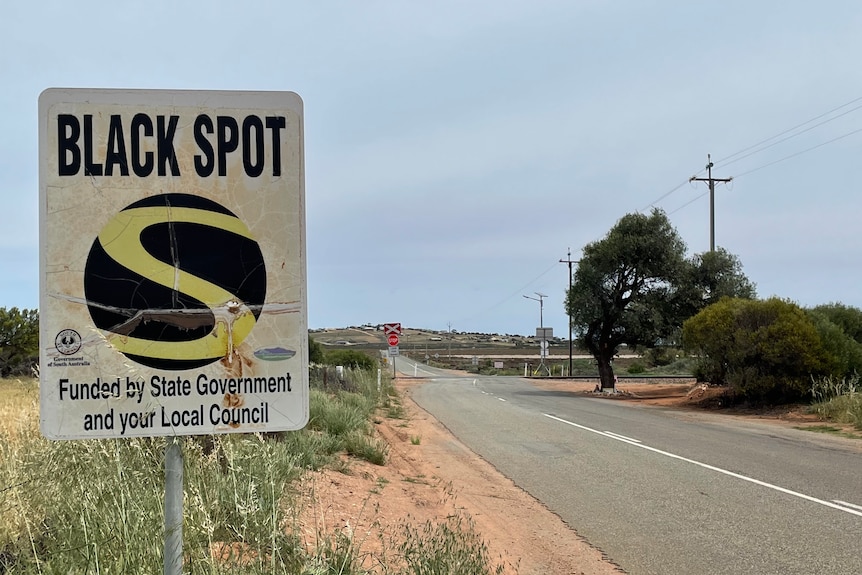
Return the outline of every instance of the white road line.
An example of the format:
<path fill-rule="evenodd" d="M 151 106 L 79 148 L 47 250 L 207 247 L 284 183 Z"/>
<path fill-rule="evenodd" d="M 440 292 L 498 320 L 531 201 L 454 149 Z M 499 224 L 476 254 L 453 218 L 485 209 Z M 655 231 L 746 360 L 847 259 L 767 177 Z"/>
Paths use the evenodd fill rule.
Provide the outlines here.
<path fill-rule="evenodd" d="M 856 509 L 862 511 L 862 505 L 858 505 L 851 503 L 839 500 L 833 500 L 833 502 L 842 506 L 843 506 Z"/>
<path fill-rule="evenodd" d="M 433 377 L 439 375 L 437 374 L 418 367 L 419 364 L 414 363 L 413 366 L 415 371 L 414 372 L 414 376 L 416 376 L 417 372 L 420 373 Z M 403 370 L 402 373 L 406 373 Z"/>
<path fill-rule="evenodd" d="M 638 443 L 642 443 L 641 441 L 633 438 L 630 438 L 626 436 L 609 431 L 605 431 L 602 433 L 607 434 L 613 436 L 617 438 L 623 439 L 627 441 Z"/>
<path fill-rule="evenodd" d="M 593 433 L 632 445 L 664 456 L 682 461 L 732 477 L 758 485 L 844 512 L 862 517 L 862 509 L 858 510 L 851 508 L 857 506 L 846 507 L 833 502 L 823 500 L 756 479 L 665 451 L 652 447 L 611 434 L 584 426 L 549 414 L 542 415 L 556 421 Z"/>
<path fill-rule="evenodd" d="M 503 398 L 498 397 L 497 399 L 501 401 L 505 402 L 508 401 Z"/>

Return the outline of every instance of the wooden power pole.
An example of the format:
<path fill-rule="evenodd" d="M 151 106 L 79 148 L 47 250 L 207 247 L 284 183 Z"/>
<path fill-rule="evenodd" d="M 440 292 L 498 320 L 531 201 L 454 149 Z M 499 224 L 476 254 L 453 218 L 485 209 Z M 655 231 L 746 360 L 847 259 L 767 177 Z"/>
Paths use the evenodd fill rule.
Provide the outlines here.
<path fill-rule="evenodd" d="M 569 370 L 568 374 L 570 378 L 572 377 L 573 363 L 573 353 L 572 320 L 571 313 L 568 314 L 569 326 Z M 569 292 L 571 292 L 572 286 L 572 264 L 579 263 L 579 260 L 571 260 L 571 251 L 569 247 L 566 260 L 560 259 L 560 263 L 567 263 L 569 270 Z"/>
<path fill-rule="evenodd" d="M 698 178 L 694 176 L 690 177 L 690 181 L 703 181 L 708 183 L 710 194 L 710 251 L 715 251 L 715 182 L 730 182 L 733 178 L 712 178 L 712 169 L 713 165 L 710 154 L 708 154 L 708 163 L 706 167 L 707 171 L 707 178 Z"/>

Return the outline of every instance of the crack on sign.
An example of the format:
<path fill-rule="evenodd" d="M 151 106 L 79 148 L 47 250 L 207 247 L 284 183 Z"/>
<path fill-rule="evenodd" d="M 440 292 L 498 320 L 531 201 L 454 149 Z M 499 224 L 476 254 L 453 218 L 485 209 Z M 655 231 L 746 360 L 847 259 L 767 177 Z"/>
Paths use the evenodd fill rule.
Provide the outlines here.
<path fill-rule="evenodd" d="M 254 362 L 250 349 L 242 349 L 243 344 L 234 340 L 234 324 L 245 316 L 277 315 L 299 313 L 302 309 L 301 303 L 297 301 L 271 302 L 260 305 L 248 305 L 237 298 L 233 298 L 218 306 L 204 308 L 185 308 L 175 309 L 155 308 L 139 309 L 110 305 L 64 294 L 52 293 L 51 297 L 82 305 L 93 307 L 122 316 L 124 320 L 101 331 L 110 332 L 106 337 L 100 334 L 86 339 L 82 342 L 85 348 L 102 343 L 110 344 L 112 339 L 116 338 L 126 343 L 138 327 L 149 322 L 156 322 L 183 330 L 193 330 L 208 326 L 213 326 L 206 336 L 218 338 L 219 326 L 223 326 L 226 335 L 224 353 L 219 362 L 233 375 L 241 377 L 247 368 L 253 368 Z"/>
<path fill-rule="evenodd" d="M 165 199 L 166 209 L 167 207 L 169 241 L 171 258 L 173 264 L 174 276 L 174 283 L 172 293 L 172 305 L 173 309 L 179 309 L 180 271 L 179 248 L 176 233 L 175 224 L 170 200 L 166 195 Z"/>

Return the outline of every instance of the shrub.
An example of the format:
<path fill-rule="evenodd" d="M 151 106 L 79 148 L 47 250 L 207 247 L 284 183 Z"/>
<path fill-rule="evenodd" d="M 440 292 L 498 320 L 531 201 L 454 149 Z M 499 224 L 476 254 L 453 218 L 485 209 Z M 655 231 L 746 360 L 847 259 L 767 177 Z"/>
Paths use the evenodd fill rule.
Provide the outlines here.
<path fill-rule="evenodd" d="M 854 307 L 838 303 L 832 303 L 818 306 L 809 311 L 824 317 L 841 328 L 845 334 L 862 344 L 862 310 Z"/>
<path fill-rule="evenodd" d="M 675 348 L 667 347 L 647 348 L 643 353 L 643 359 L 650 368 L 668 366 L 676 361 L 678 352 Z"/>
<path fill-rule="evenodd" d="M 635 362 L 628 367 L 627 372 L 630 374 L 635 375 L 644 373 L 646 370 L 645 366 L 641 363 Z"/>
<path fill-rule="evenodd" d="M 814 310 L 808 310 L 808 314 L 816 328 L 825 351 L 829 358 L 827 368 L 829 374 L 838 379 L 849 377 L 853 374 L 862 372 L 862 344 L 845 331 L 844 327 L 830 318 L 829 314 Z"/>
<path fill-rule="evenodd" d="M 697 373 L 713 384 L 729 384 L 736 397 L 758 403 L 779 403 L 800 400 L 808 394 L 810 377 L 822 375 L 828 371 L 830 358 L 822 346 L 818 332 L 812 322 L 802 309 L 790 302 L 776 298 L 760 301 L 724 298 L 686 321 L 683 326 L 683 338 L 686 349 L 699 354 L 701 363 Z"/>
<path fill-rule="evenodd" d="M 324 362 L 328 365 L 339 365 L 357 369 L 372 370 L 377 367 L 377 360 L 360 351 L 343 349 L 344 350 L 334 350 L 326 352 Z"/>

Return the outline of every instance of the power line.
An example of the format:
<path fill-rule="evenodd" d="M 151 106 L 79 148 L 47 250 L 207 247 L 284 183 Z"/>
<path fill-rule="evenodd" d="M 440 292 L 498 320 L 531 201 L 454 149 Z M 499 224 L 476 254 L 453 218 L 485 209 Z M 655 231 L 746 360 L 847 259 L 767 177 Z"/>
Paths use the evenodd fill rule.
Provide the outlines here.
<path fill-rule="evenodd" d="M 862 100 L 862 95 L 848 102 L 785 130 L 779 133 L 740 150 L 726 157 L 716 161 L 717 164 L 721 164 L 733 158 L 750 150 L 793 131 L 812 122 L 824 117 L 850 105 Z M 862 107 L 861 105 L 836 117 L 821 123 L 818 126 L 838 118 Z"/>
<path fill-rule="evenodd" d="M 685 184 L 691 181 L 687 179 L 682 182 L 658 198 L 643 208 L 638 211 L 643 212 L 650 208 L 654 207 L 654 205 L 666 198 L 684 186 Z M 699 176 L 702 171 L 697 174 Z"/>
<path fill-rule="evenodd" d="M 858 109 L 862 108 L 862 104 L 839 115 L 809 127 L 772 143 L 768 145 L 741 156 L 735 159 L 728 161 L 717 162 L 723 167 L 739 161 L 779 144 L 812 130 L 824 124 L 844 116 Z"/>
<path fill-rule="evenodd" d="M 862 128 L 860 128 L 850 132 L 795 153 L 789 155 L 760 166 L 758 167 L 736 175 L 735 179 L 751 173 L 765 168 L 803 154 L 826 145 L 845 138 L 860 132 L 862 132 Z"/>
<path fill-rule="evenodd" d="M 758 153 L 853 112 L 862 109 L 862 105 L 856 106 L 837 115 L 777 141 L 772 141 L 851 105 L 862 101 L 862 95 L 825 112 L 765 139 L 746 147 L 715 162 L 716 165 L 726 166 Z M 768 163 L 753 169 L 738 174 L 733 177 L 740 177 L 800 155 L 862 131 L 862 129 L 858 129 L 819 144 Z M 639 211 L 643 212 L 659 203 L 684 186 L 684 184 L 691 181 L 691 178 L 681 183 L 662 195 Z M 699 195 L 666 214 L 670 215 L 679 211 L 703 197 L 706 193 Z M 697 173 L 692 179 L 696 178 L 703 173 L 705 169 Z M 762 145 L 771 142 L 771 144 L 764 146 Z"/>
<path fill-rule="evenodd" d="M 672 211 L 667 213 L 668 216 L 677 212 L 690 205 L 701 198 L 705 196 L 710 192 L 706 191 L 678 207 Z"/>
<path fill-rule="evenodd" d="M 858 133 L 862 132 L 862 127 L 839 136 L 797 152 L 767 163 L 758 167 L 745 171 L 732 177 L 736 179 L 795 157 Z M 704 192 L 666 214 L 671 215 L 683 209 L 706 195 L 709 192 Z"/>
<path fill-rule="evenodd" d="M 557 262 L 554 262 L 550 267 L 531 280 L 526 284 L 505 298 L 477 313 L 458 319 L 456 323 L 462 323 L 484 315 L 500 306 L 510 300 L 519 295 L 530 286 L 553 270 L 557 268 Z"/>

